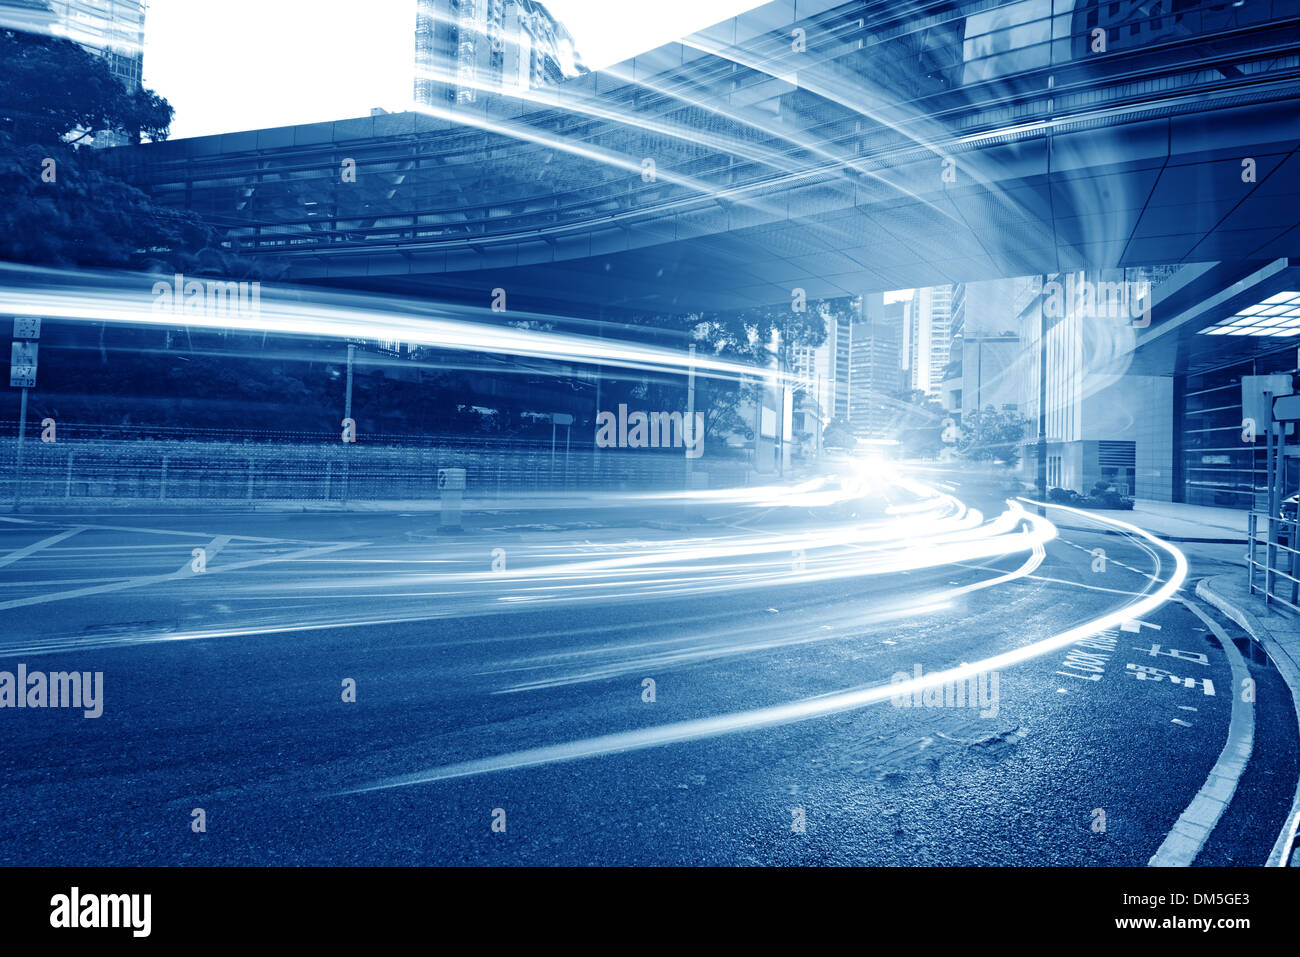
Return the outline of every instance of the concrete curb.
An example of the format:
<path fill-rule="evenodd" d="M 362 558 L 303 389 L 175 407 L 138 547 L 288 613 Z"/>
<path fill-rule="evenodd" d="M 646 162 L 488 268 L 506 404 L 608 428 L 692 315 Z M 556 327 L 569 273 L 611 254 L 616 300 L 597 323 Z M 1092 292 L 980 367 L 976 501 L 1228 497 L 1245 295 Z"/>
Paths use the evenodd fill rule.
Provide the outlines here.
<path fill-rule="evenodd" d="M 1194 800 L 1180 816 L 1163 843 L 1149 862 L 1149 866 L 1191 866 L 1231 802 L 1252 754 L 1255 724 L 1254 704 L 1236 691 L 1248 677 L 1248 670 L 1242 654 L 1219 626 L 1193 603 L 1184 599 L 1176 599 L 1206 624 L 1218 638 L 1229 661 L 1233 678 L 1233 692 L 1231 714 L 1227 739 L 1213 768 Z"/>
<path fill-rule="evenodd" d="M 1241 590 L 1234 576 L 1216 576 L 1202 579 L 1196 585 L 1196 596 L 1212 606 L 1238 625 L 1265 649 L 1291 692 L 1296 713 L 1300 719 L 1300 663 L 1296 659 L 1300 652 L 1300 621 L 1296 626 L 1297 637 L 1292 640 L 1281 640 L 1265 621 L 1230 592 Z M 1300 781 L 1298 781 L 1295 796 L 1284 828 L 1269 857 L 1268 866 L 1286 866 L 1288 856 L 1292 866 L 1300 866 L 1300 855 L 1294 854 L 1297 828 L 1300 824 Z"/>

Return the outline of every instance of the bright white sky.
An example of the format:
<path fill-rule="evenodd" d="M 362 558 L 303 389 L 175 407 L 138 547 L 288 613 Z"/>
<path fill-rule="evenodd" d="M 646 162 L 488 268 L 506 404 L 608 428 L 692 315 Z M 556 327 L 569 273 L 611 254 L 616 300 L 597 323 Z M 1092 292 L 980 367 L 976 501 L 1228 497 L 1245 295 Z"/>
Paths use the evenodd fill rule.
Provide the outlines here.
<path fill-rule="evenodd" d="M 405 109 L 411 100 L 415 0 L 149 0 L 147 19 L 143 82 L 175 106 L 172 138 L 364 116 L 375 106 L 394 111 Z M 650 7 L 641 0 L 548 0 L 548 8 L 568 28 L 587 65 L 594 70 L 681 37 L 758 5 L 757 0 L 658 0 Z"/>

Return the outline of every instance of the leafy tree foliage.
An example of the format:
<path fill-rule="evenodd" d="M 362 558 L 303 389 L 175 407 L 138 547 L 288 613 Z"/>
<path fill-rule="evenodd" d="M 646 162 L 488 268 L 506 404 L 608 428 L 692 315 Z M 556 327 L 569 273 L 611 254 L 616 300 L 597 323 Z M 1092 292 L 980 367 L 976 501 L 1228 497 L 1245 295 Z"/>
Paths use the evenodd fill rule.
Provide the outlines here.
<path fill-rule="evenodd" d="M 855 448 L 857 441 L 848 422 L 841 418 L 837 418 L 828 423 L 823 434 L 823 446 L 829 448 Z"/>
<path fill-rule="evenodd" d="M 957 451 L 965 457 L 975 461 L 1001 461 L 1010 466 L 1015 466 L 1019 460 L 1021 441 L 1025 433 L 1026 420 L 1016 410 L 996 410 L 990 406 L 982 410 L 974 410 L 964 415 L 956 444 Z"/>
<path fill-rule="evenodd" d="M 172 106 L 150 90 L 127 90 L 112 73 L 106 61 L 68 40 L 0 29 L 0 186 L 0 259 L 41 265 L 221 272 L 229 263 L 215 250 L 199 255 L 211 243 L 211 232 L 194 213 L 156 206 L 143 192 L 97 168 L 96 152 L 79 148 L 89 137 L 107 132 L 132 138 L 165 139 L 173 114 Z"/>
<path fill-rule="evenodd" d="M 35 144 L 48 146 L 64 142 L 79 142 L 97 133 L 112 132 L 137 140 L 142 134 L 153 140 L 166 139 L 173 116 L 173 108 L 153 91 L 142 89 L 128 91 L 112 73 L 106 61 L 68 40 L 10 30 L 0 30 L 0 63 L 5 64 L 0 76 L 0 126 L 16 146 Z"/>

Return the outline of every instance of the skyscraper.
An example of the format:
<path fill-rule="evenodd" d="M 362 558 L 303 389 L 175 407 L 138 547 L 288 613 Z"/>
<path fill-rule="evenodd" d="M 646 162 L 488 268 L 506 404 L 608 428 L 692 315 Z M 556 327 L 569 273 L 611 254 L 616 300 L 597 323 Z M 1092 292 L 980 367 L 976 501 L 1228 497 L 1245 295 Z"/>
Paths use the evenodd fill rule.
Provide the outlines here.
<path fill-rule="evenodd" d="M 902 349 L 905 309 L 902 301 L 884 305 L 881 292 L 862 297 L 862 315 L 851 327 L 849 390 L 849 425 L 857 436 L 871 438 L 887 438 L 899 402 L 898 395 L 903 386 Z"/>
<path fill-rule="evenodd" d="M 1169 501 L 1173 492 L 1173 453 L 1171 431 L 1163 424 L 1172 421 L 1175 405 L 1173 377 L 1138 373 L 1131 369 L 1131 345 L 1144 319 L 1129 309 L 1140 298 L 1150 307 L 1160 284 L 1176 274 L 1178 266 L 1149 266 L 1124 269 L 1074 271 L 1019 281 L 1016 288 L 1020 345 L 1017 368 L 1011 374 L 1020 387 L 1019 407 L 1028 421 L 1022 467 L 1024 480 L 1035 481 L 1038 464 L 1036 450 L 1041 407 L 1046 449 L 1046 484 L 1086 493 L 1099 481 L 1108 482 L 1126 494 Z M 1112 300 L 1102 290 L 1109 288 L 1121 295 Z M 1074 295 L 1095 289 L 1092 296 Z"/>
<path fill-rule="evenodd" d="M 51 31 L 55 35 L 65 37 L 106 59 L 114 75 L 131 91 L 141 88 L 145 18 L 145 0 L 46 0 L 57 21 Z"/>
<path fill-rule="evenodd" d="M 555 85 L 566 76 L 583 72 L 569 33 L 538 0 L 416 0 L 414 99 L 418 105 L 442 107 L 483 103 L 491 94 L 518 93 Z"/>
<path fill-rule="evenodd" d="M 954 287 L 949 285 L 915 289 L 907 312 L 907 353 L 904 357 L 904 365 L 909 371 L 908 386 L 934 397 L 938 397 L 944 369 L 950 359 L 953 331 Z"/>
<path fill-rule="evenodd" d="M 948 411 L 963 413 L 992 406 L 1001 409 L 1013 408 L 1019 403 L 1021 386 L 1015 368 L 1018 351 L 1019 304 L 1023 299 L 1021 292 L 1028 280 L 1021 278 L 978 281 L 954 286 L 950 336 L 949 360 L 941 376 L 942 404 Z"/>
<path fill-rule="evenodd" d="M 0 0 L 0 27 L 67 39 L 106 60 L 111 71 L 128 91 L 141 89 L 144 38 L 145 0 Z M 100 131 L 80 142 L 97 147 L 120 145 L 133 140 L 120 134 Z"/>
<path fill-rule="evenodd" d="M 833 346 L 831 365 L 833 396 L 832 418 L 847 422 L 849 417 L 849 399 L 852 315 L 844 315 L 836 314 L 828 331 L 829 339 Z M 861 301 L 857 300 L 852 306 L 853 313 L 860 313 Z"/>

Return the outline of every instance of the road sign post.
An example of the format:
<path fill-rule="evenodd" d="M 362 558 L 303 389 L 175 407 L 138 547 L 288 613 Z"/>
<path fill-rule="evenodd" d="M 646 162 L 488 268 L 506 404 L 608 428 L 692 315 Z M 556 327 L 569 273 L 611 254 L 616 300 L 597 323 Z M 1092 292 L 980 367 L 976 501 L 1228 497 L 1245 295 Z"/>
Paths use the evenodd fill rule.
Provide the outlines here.
<path fill-rule="evenodd" d="M 569 468 L 569 452 L 571 432 L 571 428 L 574 418 L 572 414 L 564 413 L 552 413 L 552 423 L 551 481 L 553 486 L 554 480 L 557 439 L 557 426 L 562 425 L 566 427 L 565 485 L 567 487 Z"/>
<path fill-rule="evenodd" d="M 19 426 L 16 455 L 16 461 L 14 477 L 14 504 L 16 509 L 20 501 L 26 417 L 27 417 L 28 395 L 28 389 L 24 386 L 21 392 Z"/>
<path fill-rule="evenodd" d="M 41 319 L 32 317 L 15 317 L 13 329 L 14 340 L 11 347 L 10 386 L 21 389 L 20 409 L 14 473 L 14 508 L 18 507 L 21 497 L 21 486 L 28 401 L 28 390 L 36 385 L 38 362 L 38 343 L 31 341 L 40 338 Z"/>

